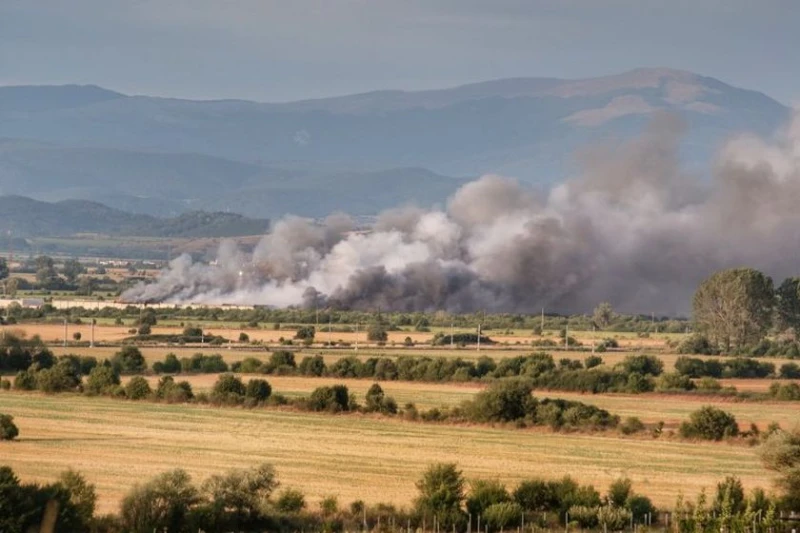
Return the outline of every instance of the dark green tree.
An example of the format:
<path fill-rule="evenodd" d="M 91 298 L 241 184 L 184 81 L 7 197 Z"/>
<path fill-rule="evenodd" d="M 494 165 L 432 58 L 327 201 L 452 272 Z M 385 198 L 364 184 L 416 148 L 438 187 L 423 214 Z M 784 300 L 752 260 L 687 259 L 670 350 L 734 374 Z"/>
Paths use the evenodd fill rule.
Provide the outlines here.
<path fill-rule="evenodd" d="M 736 436 L 740 432 L 734 415 L 712 406 L 704 406 L 699 409 L 691 413 L 689 421 L 683 422 L 680 427 L 680 435 L 687 438 L 696 438 L 708 440 L 722 440 L 723 438 Z"/>
<path fill-rule="evenodd" d="M 124 530 L 137 533 L 149 533 L 153 531 L 185 532 L 187 514 L 201 501 L 198 491 L 191 483 L 191 478 L 185 471 L 178 469 L 173 471 L 163 473 L 143 485 L 136 485 L 124 498 L 121 505 L 120 520 Z"/>
<path fill-rule="evenodd" d="M 19 435 L 19 431 L 17 427 L 13 421 L 14 417 L 10 415 L 0 413 L 0 441 L 5 440 L 13 440 Z"/>

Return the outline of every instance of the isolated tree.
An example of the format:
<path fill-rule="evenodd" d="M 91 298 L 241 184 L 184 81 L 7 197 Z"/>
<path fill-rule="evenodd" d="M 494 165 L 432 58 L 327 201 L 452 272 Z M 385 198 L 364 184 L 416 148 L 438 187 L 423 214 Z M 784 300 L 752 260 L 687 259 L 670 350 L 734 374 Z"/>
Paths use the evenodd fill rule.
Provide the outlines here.
<path fill-rule="evenodd" d="M 415 507 L 418 514 L 428 517 L 430 524 L 435 517 L 443 530 L 448 530 L 463 523 L 465 518 L 463 509 L 465 481 L 462 473 L 454 463 L 438 463 L 430 466 L 416 485 L 419 491 L 419 495 L 415 501 Z"/>
<path fill-rule="evenodd" d="M 86 272 L 86 268 L 76 259 L 69 259 L 64 262 L 61 271 L 66 279 L 70 284 L 74 284 L 78 277 Z"/>
<path fill-rule="evenodd" d="M 731 347 L 740 347 L 756 343 L 762 339 L 771 326 L 775 299 L 772 279 L 758 271 L 747 267 L 718 271 L 700 284 L 693 298 L 693 317 L 698 331 L 705 334 L 715 343 L 723 346 L 726 351 L 730 351 Z"/>
<path fill-rule="evenodd" d="M 776 315 L 777 325 L 780 331 L 791 329 L 796 334 L 800 333 L 800 277 L 790 277 L 783 281 L 776 291 Z"/>
<path fill-rule="evenodd" d="M 17 427 L 13 421 L 13 416 L 6 414 L 0 413 L 0 441 L 5 440 L 13 440 L 19 435 L 19 431 Z"/>
<path fill-rule="evenodd" d="M 699 409 L 691 413 L 688 421 L 682 423 L 680 427 L 680 435 L 687 438 L 696 438 L 719 441 L 726 437 L 732 437 L 738 435 L 739 431 L 738 425 L 733 414 L 722 410 L 712 406 L 704 406 Z"/>
<path fill-rule="evenodd" d="M 608 327 L 614 318 L 614 313 L 611 304 L 607 302 L 602 302 L 594 309 L 593 316 L 593 320 L 599 329 L 604 329 Z"/>

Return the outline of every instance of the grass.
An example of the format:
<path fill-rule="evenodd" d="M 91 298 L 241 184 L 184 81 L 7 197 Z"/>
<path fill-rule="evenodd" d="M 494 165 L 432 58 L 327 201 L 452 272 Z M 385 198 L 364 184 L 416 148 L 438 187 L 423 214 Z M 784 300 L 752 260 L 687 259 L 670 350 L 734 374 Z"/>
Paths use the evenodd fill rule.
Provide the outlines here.
<path fill-rule="evenodd" d="M 256 410 L 142 403 L 74 395 L 47 396 L 33 393 L 0 392 L 0 412 L 11 413 L 20 429 L 20 439 L 0 444 L 0 458 L 25 480 L 50 481 L 68 466 L 78 469 L 98 488 L 100 512 L 115 511 L 122 496 L 131 486 L 167 469 L 184 468 L 198 481 L 225 468 L 251 466 L 265 461 L 275 464 L 282 485 L 302 488 L 312 502 L 328 495 L 337 495 L 342 504 L 360 498 L 370 503 L 387 502 L 409 505 L 416 493 L 414 483 L 429 464 L 442 461 L 457 462 L 468 477 L 497 478 L 511 485 L 535 475 L 554 479 L 568 474 L 603 491 L 612 480 L 627 474 L 634 482 L 635 489 L 652 497 L 659 506 L 671 506 L 680 492 L 690 497 L 729 474 L 739 476 L 747 487 L 768 487 L 771 478 L 758 461 L 756 450 L 745 446 L 627 438 L 607 434 L 585 435 L 553 433 L 546 431 L 426 424 L 362 415 L 336 416 L 273 410 Z"/>

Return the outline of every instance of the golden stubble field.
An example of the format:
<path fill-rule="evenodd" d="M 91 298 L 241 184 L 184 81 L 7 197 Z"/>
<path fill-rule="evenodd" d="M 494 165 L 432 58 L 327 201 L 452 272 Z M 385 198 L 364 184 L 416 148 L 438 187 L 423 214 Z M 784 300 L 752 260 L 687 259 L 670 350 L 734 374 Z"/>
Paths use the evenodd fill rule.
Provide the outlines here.
<path fill-rule="evenodd" d="M 0 392 L 0 412 L 13 413 L 21 433 L 17 441 L 0 443 L 0 463 L 9 465 L 25 480 L 49 481 L 68 466 L 78 469 L 98 488 L 100 512 L 115 511 L 122 496 L 133 485 L 163 471 L 178 467 L 186 469 L 197 481 L 226 468 L 251 466 L 265 461 L 274 464 L 283 485 L 301 488 L 313 503 L 326 495 L 337 495 L 342 504 L 360 498 L 370 503 L 385 502 L 409 505 L 416 493 L 414 483 L 429 464 L 440 461 L 457 462 L 468 477 L 495 478 L 512 485 L 532 476 L 557 478 L 567 474 L 603 489 L 618 476 L 627 475 L 634 481 L 635 487 L 653 498 L 658 505 L 670 507 L 679 493 L 692 496 L 704 488 L 711 489 L 724 475 L 738 475 L 747 487 L 769 487 L 773 478 L 759 463 L 756 449 L 742 445 L 693 443 L 667 439 L 621 438 L 612 433 L 590 435 L 555 433 L 549 431 L 429 424 L 362 415 L 324 415 L 269 409 L 216 408 L 191 405 L 169 405 L 67 395 L 49 396 L 34 393 Z M 387 392 L 400 395 L 388 385 Z"/>
<path fill-rule="evenodd" d="M 622 348 L 630 349 L 662 351 L 671 335 L 657 335 L 651 338 L 639 338 L 631 334 L 618 334 L 598 332 L 575 332 L 570 334 L 588 347 L 607 337 L 615 337 Z M 247 333 L 251 341 L 274 344 L 283 339 L 292 339 L 295 333 L 293 330 L 277 330 L 266 328 L 221 327 L 204 324 L 203 329 L 207 335 L 221 336 L 236 343 L 241 332 Z M 62 343 L 64 339 L 64 325 L 55 323 L 24 323 L 5 327 L 9 331 L 21 333 L 29 337 L 39 335 L 46 343 Z M 506 348 L 525 349 L 525 345 L 542 338 L 523 331 L 512 331 L 510 335 L 499 331 L 490 331 L 485 333 L 500 346 L 483 346 L 484 350 L 491 351 Z M 95 342 L 117 343 L 131 336 L 130 329 L 136 327 L 131 324 L 120 326 L 103 323 L 99 323 L 95 328 Z M 356 343 L 367 344 L 367 334 L 362 324 L 361 330 L 357 332 L 332 332 L 318 331 L 316 339 L 318 343 L 333 342 Z M 388 344 L 402 345 L 407 337 L 417 344 L 429 343 L 434 336 L 435 332 L 391 331 L 388 335 Z M 89 341 L 91 333 L 91 326 L 88 322 L 84 324 L 67 324 L 67 340 L 71 341 L 75 332 L 80 332 L 83 341 Z M 152 334 L 179 334 L 183 331 L 182 327 L 167 325 L 157 325 L 152 328 Z M 556 332 L 549 332 L 545 338 L 557 341 Z M 467 330 L 455 330 L 462 333 Z M 527 349 L 536 349 L 528 346 Z"/>

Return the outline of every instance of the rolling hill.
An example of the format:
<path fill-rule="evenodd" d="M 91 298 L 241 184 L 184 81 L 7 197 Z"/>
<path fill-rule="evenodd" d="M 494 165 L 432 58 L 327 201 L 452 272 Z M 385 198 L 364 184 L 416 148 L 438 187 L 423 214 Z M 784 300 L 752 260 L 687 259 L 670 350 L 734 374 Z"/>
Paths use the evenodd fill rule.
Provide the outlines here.
<path fill-rule="evenodd" d="M 319 217 L 338 209 L 367 216 L 391 205 L 411 202 L 426 205 L 443 202 L 466 179 L 490 172 L 514 176 L 533 184 L 549 186 L 575 171 L 572 154 L 581 147 L 605 138 L 624 139 L 636 134 L 655 110 L 668 110 L 682 115 L 690 128 L 681 149 L 685 164 L 703 170 L 721 140 L 741 130 L 767 135 L 789 118 L 789 108 L 759 92 L 733 87 L 710 77 L 669 69 L 640 69 L 617 75 L 590 79 L 520 78 L 491 81 L 432 91 L 381 91 L 340 97 L 275 104 L 233 100 L 197 101 L 126 95 L 92 86 L 0 87 L 0 192 L 53 201 L 74 198 L 99 201 L 114 207 L 150 214 L 177 214 L 191 210 L 229 210 L 260 218 L 275 218 L 287 213 Z"/>
<path fill-rule="evenodd" d="M 75 234 L 88 233 L 117 236 L 192 238 L 197 237 L 228 237 L 264 234 L 269 226 L 269 220 L 248 218 L 238 214 L 219 212 L 210 213 L 198 211 L 188 212 L 172 218 L 159 218 L 149 215 L 129 213 L 94 202 L 82 200 L 68 200 L 50 203 L 19 196 L 0 196 L 0 223 L 4 232 L 18 238 L 71 236 Z"/>

